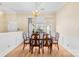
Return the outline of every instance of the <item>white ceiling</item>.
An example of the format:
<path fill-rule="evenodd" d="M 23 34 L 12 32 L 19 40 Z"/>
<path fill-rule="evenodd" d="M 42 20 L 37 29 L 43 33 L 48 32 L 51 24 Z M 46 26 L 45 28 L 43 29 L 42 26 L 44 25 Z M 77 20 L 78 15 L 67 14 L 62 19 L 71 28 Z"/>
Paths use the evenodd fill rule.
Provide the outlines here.
<path fill-rule="evenodd" d="M 40 12 L 48 13 L 55 12 L 64 6 L 64 3 L 62 2 L 36 2 L 38 3 L 32 2 L 2 2 L 0 6 L 7 8 L 8 8 L 17 12 L 31 12 L 37 8 Z"/>

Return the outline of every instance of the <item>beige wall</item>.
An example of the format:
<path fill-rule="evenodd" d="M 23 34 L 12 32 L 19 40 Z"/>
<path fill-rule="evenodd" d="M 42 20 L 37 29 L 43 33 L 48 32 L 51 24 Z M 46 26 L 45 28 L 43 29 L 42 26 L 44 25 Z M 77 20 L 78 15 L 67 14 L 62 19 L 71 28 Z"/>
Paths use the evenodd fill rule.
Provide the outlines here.
<path fill-rule="evenodd" d="M 76 3 L 66 3 L 64 7 L 60 10 L 59 11 L 58 13 L 57 11 L 56 18 L 56 31 L 57 31 L 62 35 L 62 39 L 61 39 L 63 44 L 61 44 L 65 46 L 64 47 L 66 46 L 70 48 L 71 49 L 79 49 L 79 46 L 77 46 L 79 43 L 79 3 L 75 2 Z"/>
<path fill-rule="evenodd" d="M 18 23 L 18 29 L 22 31 L 28 31 L 27 27 L 28 29 L 28 18 L 30 15 L 31 14 L 23 13 L 17 13 L 16 15 L 17 23 L 18 21 L 17 25 Z"/>
<path fill-rule="evenodd" d="M 0 14 L 0 32 L 8 32 L 9 31 L 8 28 L 8 22 L 11 21 L 15 21 L 17 24 L 17 28 L 21 31 L 28 31 L 27 27 L 28 29 L 28 17 L 32 16 L 33 15 L 29 13 L 22 13 L 8 12 L 2 12 L 4 13 Z M 55 21 L 56 21 L 55 17 L 56 19 L 55 14 L 42 14 L 42 16 L 46 19 L 44 20 L 48 23 L 46 24 L 50 24 L 50 23 L 54 25 L 53 27 L 54 27 L 53 31 L 54 29 L 55 31 Z M 32 22 L 33 21 L 34 24 L 36 21 L 34 17 L 31 18 L 33 18 Z"/>
<path fill-rule="evenodd" d="M 4 21 L 5 23 L 4 16 L 5 16 L 3 12 L 0 12 L 0 32 L 4 32 L 5 30 L 5 24 Z"/>
<path fill-rule="evenodd" d="M 21 30 L 26 31 L 28 31 L 27 27 L 28 29 L 28 17 L 31 17 L 31 15 L 33 19 L 32 20 L 34 24 L 36 21 L 35 17 L 33 17 L 33 15 L 29 13 L 17 13 L 16 15 L 18 24 L 18 28 Z M 55 29 L 55 21 L 56 21 L 55 17 L 56 19 L 55 14 L 42 14 L 40 15 L 46 19 L 44 20 L 48 23 L 46 24 L 50 24 L 50 23 L 54 25 L 53 28 L 54 26 L 54 31 Z"/>
<path fill-rule="evenodd" d="M 6 13 L 5 13 L 1 11 L 0 16 L 0 32 L 7 32 L 8 30 L 8 21 L 6 17 Z"/>
<path fill-rule="evenodd" d="M 7 12 L 4 12 L 0 11 L 0 32 L 8 32 L 8 22 L 11 21 L 15 21 L 16 23 L 16 14 L 15 13 L 11 11 Z"/>
<path fill-rule="evenodd" d="M 5 13 L 5 18 L 7 19 L 5 19 L 7 22 L 6 21 L 7 25 L 7 30 L 10 31 L 17 31 L 17 24 L 16 13 L 14 12 L 8 12 L 10 13 Z M 15 23 L 16 23 L 16 24 L 15 25 Z M 14 30 L 14 28 L 15 28 L 15 29 Z"/>
<path fill-rule="evenodd" d="M 56 19 L 57 20 L 56 23 L 56 27 L 57 29 L 56 30 L 63 33 L 63 31 L 65 35 L 67 35 L 78 36 L 79 32 L 79 3 L 68 3 L 62 8 L 63 9 L 59 11 L 56 16 L 57 16 Z"/>

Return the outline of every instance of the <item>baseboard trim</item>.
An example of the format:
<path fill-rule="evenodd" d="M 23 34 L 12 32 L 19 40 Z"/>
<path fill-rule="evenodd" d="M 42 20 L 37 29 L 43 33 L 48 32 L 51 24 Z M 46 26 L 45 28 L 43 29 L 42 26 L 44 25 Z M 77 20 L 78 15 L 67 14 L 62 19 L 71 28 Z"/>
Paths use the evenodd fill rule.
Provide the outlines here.
<path fill-rule="evenodd" d="M 0 52 L 0 57 L 5 57 L 5 55 L 6 55 L 10 52 L 21 44 L 24 42 L 22 42 L 18 43 L 18 44 L 7 49 L 1 53 Z"/>
<path fill-rule="evenodd" d="M 61 46 L 69 52 L 75 57 L 76 57 L 75 53 L 73 52 L 74 51 L 69 48 L 70 47 L 64 46 L 64 45 L 60 43 Z"/>

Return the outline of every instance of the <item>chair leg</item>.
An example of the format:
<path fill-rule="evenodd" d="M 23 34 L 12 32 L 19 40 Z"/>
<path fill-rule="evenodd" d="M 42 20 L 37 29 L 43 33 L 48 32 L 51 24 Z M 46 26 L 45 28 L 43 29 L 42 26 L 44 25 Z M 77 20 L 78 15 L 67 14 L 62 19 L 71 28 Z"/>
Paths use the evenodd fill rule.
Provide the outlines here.
<path fill-rule="evenodd" d="M 42 53 L 44 54 L 44 46 L 42 49 Z"/>
<path fill-rule="evenodd" d="M 50 47 L 48 45 L 48 52 L 50 52 Z"/>
<path fill-rule="evenodd" d="M 39 49 L 38 53 L 40 54 L 40 46 Z"/>
<path fill-rule="evenodd" d="M 24 43 L 23 49 L 24 51 L 25 45 Z"/>
<path fill-rule="evenodd" d="M 33 54 L 33 47 L 31 47 L 31 54 Z"/>
<path fill-rule="evenodd" d="M 50 54 L 50 46 L 48 46 L 48 51 Z"/>
<path fill-rule="evenodd" d="M 50 55 L 52 52 L 52 46 L 50 46 Z"/>
<path fill-rule="evenodd" d="M 31 46 L 29 46 L 29 53 L 31 50 Z"/>
<path fill-rule="evenodd" d="M 53 43 L 52 45 L 52 52 L 53 50 Z"/>
<path fill-rule="evenodd" d="M 57 47 L 59 51 L 59 45 L 57 43 Z"/>

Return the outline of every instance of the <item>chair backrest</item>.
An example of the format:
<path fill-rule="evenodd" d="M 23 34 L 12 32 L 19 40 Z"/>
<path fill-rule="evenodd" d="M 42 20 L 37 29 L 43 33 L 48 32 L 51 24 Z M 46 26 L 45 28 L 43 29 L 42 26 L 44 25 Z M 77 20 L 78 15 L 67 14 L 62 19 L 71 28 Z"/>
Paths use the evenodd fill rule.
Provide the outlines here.
<path fill-rule="evenodd" d="M 23 39 L 26 40 L 26 36 L 27 36 L 25 31 L 24 33 L 23 31 Z"/>
<path fill-rule="evenodd" d="M 40 39 L 40 34 L 36 34 L 36 38 L 39 39 Z"/>
<path fill-rule="evenodd" d="M 22 36 L 23 34 L 23 39 L 26 40 L 30 39 L 29 38 L 29 37 L 27 32 L 23 32 Z"/>
<path fill-rule="evenodd" d="M 44 40 L 48 41 L 48 34 L 44 34 L 43 37 Z"/>
<path fill-rule="evenodd" d="M 44 34 L 43 37 L 44 39 L 48 38 L 48 39 L 52 37 L 48 34 Z"/>
<path fill-rule="evenodd" d="M 31 41 L 32 45 L 35 45 L 35 47 L 38 43 L 39 42 L 41 41 L 37 39 L 40 39 L 40 35 L 37 33 L 33 33 L 31 36 Z"/>
<path fill-rule="evenodd" d="M 40 39 L 40 35 L 37 33 L 33 33 L 35 34 L 32 34 L 31 38 L 37 40 L 35 39 Z"/>
<path fill-rule="evenodd" d="M 59 39 L 59 33 L 57 31 L 55 35 L 55 40 L 58 41 Z"/>
<path fill-rule="evenodd" d="M 35 39 L 35 34 L 32 34 L 31 37 L 31 39 Z"/>
<path fill-rule="evenodd" d="M 51 36 L 48 34 L 44 34 L 43 37 L 43 45 L 44 43 L 47 47 L 50 43 L 51 38 L 50 40 Z"/>

